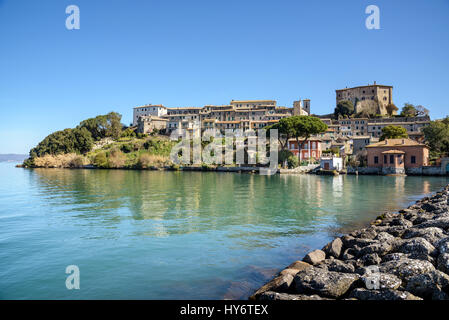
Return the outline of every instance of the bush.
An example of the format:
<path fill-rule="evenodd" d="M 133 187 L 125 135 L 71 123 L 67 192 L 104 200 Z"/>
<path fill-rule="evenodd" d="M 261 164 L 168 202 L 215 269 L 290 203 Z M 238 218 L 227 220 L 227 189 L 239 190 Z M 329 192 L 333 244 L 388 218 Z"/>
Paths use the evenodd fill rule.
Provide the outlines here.
<path fill-rule="evenodd" d="M 48 155 L 43 156 L 34 158 L 32 162 L 32 166 L 48 168 L 78 168 L 84 166 L 87 162 L 83 156 L 72 153 L 68 154 Z"/>
<path fill-rule="evenodd" d="M 299 163 L 298 157 L 294 155 L 292 155 L 287 158 L 287 164 L 289 169 L 295 168 L 298 167 Z"/>
<path fill-rule="evenodd" d="M 169 164 L 169 161 L 167 157 L 145 153 L 144 153 L 140 155 L 138 160 L 137 165 L 140 168 L 161 167 L 162 167 Z"/>
<path fill-rule="evenodd" d="M 96 154 L 94 158 L 93 163 L 94 165 L 100 168 L 107 168 L 108 166 L 108 160 L 105 152 L 101 152 L 97 154 Z"/>
<path fill-rule="evenodd" d="M 135 131 L 130 128 L 126 128 L 128 129 L 123 130 L 120 136 L 123 138 L 129 137 L 127 138 L 132 138 L 136 137 L 136 135 Z"/>
<path fill-rule="evenodd" d="M 129 153 L 133 151 L 134 151 L 134 146 L 130 144 L 123 144 L 120 149 L 121 151 L 125 153 Z"/>
<path fill-rule="evenodd" d="M 123 168 L 125 164 L 126 158 L 122 152 L 120 150 L 114 149 L 109 154 L 107 163 L 109 168 Z"/>

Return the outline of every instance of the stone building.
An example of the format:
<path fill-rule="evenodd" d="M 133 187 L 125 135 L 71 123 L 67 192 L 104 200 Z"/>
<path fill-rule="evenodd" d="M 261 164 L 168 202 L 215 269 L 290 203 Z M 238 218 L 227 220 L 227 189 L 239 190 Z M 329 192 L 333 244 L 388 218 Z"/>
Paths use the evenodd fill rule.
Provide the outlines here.
<path fill-rule="evenodd" d="M 142 106 L 133 108 L 133 126 L 137 126 L 138 124 L 138 118 L 141 116 L 153 116 L 160 117 L 166 114 L 167 114 L 167 109 L 165 106 L 161 105 L 155 105 L 150 104 Z"/>
<path fill-rule="evenodd" d="M 366 146 L 368 161 L 368 167 L 373 168 L 378 168 L 380 173 L 387 174 L 405 174 L 408 169 L 421 168 L 429 165 L 429 148 L 425 145 L 410 139 L 388 139 Z"/>
<path fill-rule="evenodd" d="M 151 133 L 155 130 L 163 131 L 165 132 L 167 125 L 168 120 L 165 118 L 163 118 L 155 116 L 139 116 L 137 122 L 137 132 L 146 134 Z"/>
<path fill-rule="evenodd" d="M 359 113 L 363 111 L 366 111 L 371 114 L 375 114 L 386 115 L 387 113 L 386 106 L 393 103 L 393 86 L 379 85 L 374 82 L 374 84 L 365 86 L 361 86 L 336 90 L 336 104 L 343 100 L 351 101 L 353 104 L 355 109 L 355 113 Z"/>

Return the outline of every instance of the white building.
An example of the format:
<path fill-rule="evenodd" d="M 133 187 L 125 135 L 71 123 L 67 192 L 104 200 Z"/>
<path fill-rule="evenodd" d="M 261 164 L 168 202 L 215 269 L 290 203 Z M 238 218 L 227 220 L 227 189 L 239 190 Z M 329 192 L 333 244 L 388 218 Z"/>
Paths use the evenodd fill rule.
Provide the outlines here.
<path fill-rule="evenodd" d="M 343 169 L 343 159 L 339 157 L 322 157 L 321 160 L 320 165 L 321 169 L 328 170 L 335 170 L 339 171 Z"/>
<path fill-rule="evenodd" d="M 153 105 L 149 104 L 151 105 L 139 106 L 141 107 L 135 107 L 133 110 L 133 126 L 136 126 L 138 123 L 138 118 L 141 116 L 153 116 L 160 117 L 163 115 L 167 114 L 167 109 L 165 106 L 161 105 Z"/>

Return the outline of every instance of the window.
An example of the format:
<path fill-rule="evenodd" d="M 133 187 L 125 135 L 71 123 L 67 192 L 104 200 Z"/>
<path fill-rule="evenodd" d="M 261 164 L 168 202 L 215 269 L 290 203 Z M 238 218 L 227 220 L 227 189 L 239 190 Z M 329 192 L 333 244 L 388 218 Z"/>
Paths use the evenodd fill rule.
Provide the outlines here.
<path fill-rule="evenodd" d="M 412 164 L 416 164 L 416 156 L 411 156 L 411 162 Z"/>
<path fill-rule="evenodd" d="M 374 158 L 374 163 L 377 164 L 379 163 L 379 158 L 380 157 L 376 156 Z"/>
<path fill-rule="evenodd" d="M 390 155 L 390 164 L 393 164 L 394 162 L 394 155 Z"/>
<path fill-rule="evenodd" d="M 387 157 L 388 156 L 384 155 L 384 164 L 387 164 Z"/>

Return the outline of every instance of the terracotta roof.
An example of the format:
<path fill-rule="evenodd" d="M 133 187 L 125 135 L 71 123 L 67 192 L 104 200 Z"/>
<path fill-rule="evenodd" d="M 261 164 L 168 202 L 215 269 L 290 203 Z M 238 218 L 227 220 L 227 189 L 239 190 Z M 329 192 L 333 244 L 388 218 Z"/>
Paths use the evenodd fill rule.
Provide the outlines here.
<path fill-rule="evenodd" d="M 149 104 L 151 105 L 138 106 L 133 108 L 134 109 L 145 108 L 154 107 L 158 107 L 166 109 L 168 108 L 162 105 L 153 105 Z"/>
<path fill-rule="evenodd" d="M 390 150 L 382 152 L 382 154 L 405 154 L 405 152 L 398 150 Z"/>
<path fill-rule="evenodd" d="M 386 140 L 371 144 L 365 147 L 367 148 L 382 147 L 388 148 L 397 147 L 416 146 L 420 146 L 427 147 L 426 145 L 422 144 L 410 139 L 386 139 Z"/>

